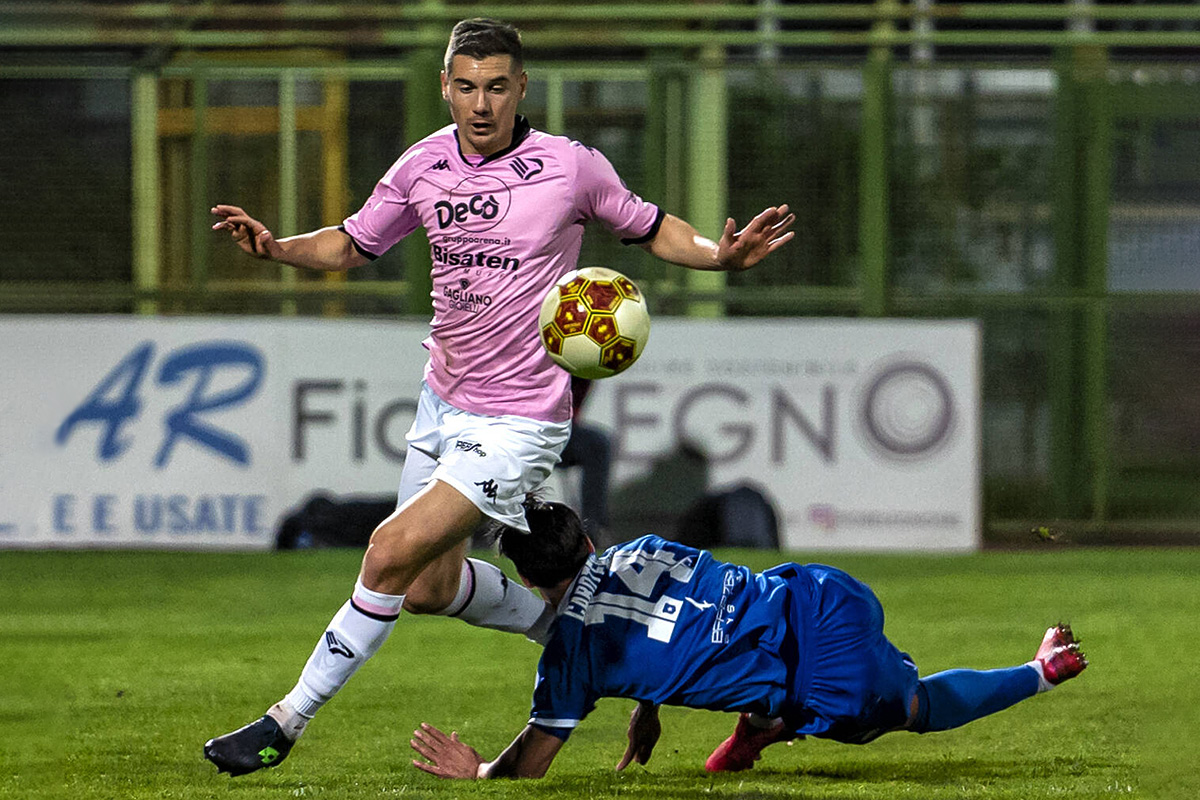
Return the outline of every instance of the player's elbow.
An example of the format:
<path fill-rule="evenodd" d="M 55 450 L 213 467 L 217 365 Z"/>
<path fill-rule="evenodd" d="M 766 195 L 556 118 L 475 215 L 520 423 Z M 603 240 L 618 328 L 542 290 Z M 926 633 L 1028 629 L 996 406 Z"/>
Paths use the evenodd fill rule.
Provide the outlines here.
<path fill-rule="evenodd" d="M 340 227 L 329 227 L 320 231 L 326 250 L 325 264 L 327 271 L 336 271 L 343 272 L 369 263 L 370 259 L 359 250 L 350 234 Z"/>

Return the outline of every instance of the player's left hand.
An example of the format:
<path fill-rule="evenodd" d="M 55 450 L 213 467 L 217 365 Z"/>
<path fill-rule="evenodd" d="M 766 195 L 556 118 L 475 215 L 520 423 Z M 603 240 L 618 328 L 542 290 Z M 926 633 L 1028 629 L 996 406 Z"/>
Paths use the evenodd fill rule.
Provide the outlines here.
<path fill-rule="evenodd" d="M 758 214 L 740 231 L 735 232 L 736 224 L 733 218 L 728 218 L 718 245 L 717 259 L 721 269 L 727 271 L 741 271 L 751 267 L 795 237 L 789 229 L 795 220 L 795 215 L 789 212 L 788 204 L 776 207 L 769 207 Z"/>
<path fill-rule="evenodd" d="M 413 765 L 426 772 L 441 778 L 452 779 L 476 779 L 479 775 L 479 770 L 484 760 L 477 751 L 459 740 L 457 732 L 453 732 L 448 736 L 435 727 L 427 723 L 421 723 L 420 728 L 414 732 L 414 738 L 410 740 L 410 746 L 426 760 L 414 759 Z"/>
<path fill-rule="evenodd" d="M 628 733 L 629 744 L 622 759 L 616 766 L 616 770 L 621 771 L 632 762 L 644 765 L 650 760 L 653 750 L 661 734 L 661 725 L 658 714 L 658 707 L 652 704 L 639 702 L 632 713 Z"/>

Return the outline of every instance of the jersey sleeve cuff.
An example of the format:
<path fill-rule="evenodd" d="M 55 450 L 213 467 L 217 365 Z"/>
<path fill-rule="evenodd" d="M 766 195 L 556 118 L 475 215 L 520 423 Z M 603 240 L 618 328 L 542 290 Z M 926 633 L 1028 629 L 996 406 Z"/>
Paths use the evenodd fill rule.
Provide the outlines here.
<path fill-rule="evenodd" d="M 566 741 L 572 732 L 577 722 L 576 720 L 554 720 L 531 718 L 528 724 L 547 734 L 559 739 L 562 741 Z"/>
<path fill-rule="evenodd" d="M 626 238 L 621 240 L 622 244 L 629 245 L 637 245 L 644 244 L 654 239 L 658 232 L 665 217 L 665 212 L 660 206 L 656 212 L 655 218 L 650 228 L 647 233 L 640 237 L 632 238 Z"/>
<path fill-rule="evenodd" d="M 349 237 L 355 250 L 364 257 L 372 261 L 376 260 L 380 257 L 364 249 L 353 236 L 349 233 L 344 225 L 340 225 L 337 229 Z"/>

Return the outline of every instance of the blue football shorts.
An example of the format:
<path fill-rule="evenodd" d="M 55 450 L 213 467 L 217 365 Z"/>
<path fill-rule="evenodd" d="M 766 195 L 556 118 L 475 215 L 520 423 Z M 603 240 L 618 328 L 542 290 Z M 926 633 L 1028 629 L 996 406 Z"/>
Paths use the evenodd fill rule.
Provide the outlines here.
<path fill-rule="evenodd" d="M 883 634 L 884 614 L 881 604 L 870 587 L 839 569 L 817 564 L 805 565 L 811 579 L 800 592 L 802 608 L 797 610 L 801 615 L 807 611 L 809 624 L 804 641 L 807 684 L 801 706 L 795 714 L 785 715 L 785 720 L 798 733 L 860 745 L 906 724 L 911 701 L 917 690 L 918 671 L 910 656 L 896 648 Z"/>

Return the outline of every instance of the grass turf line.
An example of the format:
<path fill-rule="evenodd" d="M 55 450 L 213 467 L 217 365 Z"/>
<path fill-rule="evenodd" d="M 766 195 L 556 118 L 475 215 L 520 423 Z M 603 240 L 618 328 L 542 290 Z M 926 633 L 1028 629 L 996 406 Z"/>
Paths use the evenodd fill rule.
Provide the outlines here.
<path fill-rule="evenodd" d="M 1198 698 L 1189 666 L 1198 644 L 1200 550 L 1054 550 L 951 556 L 819 556 L 869 582 L 884 602 L 888 637 L 914 657 L 923 674 L 957 666 L 992 668 L 1029 660 L 1047 626 L 1061 619 L 1072 623 L 1094 665 L 1082 677 L 1053 692 L 956 731 L 928 735 L 892 734 L 861 748 L 814 740 L 772 747 L 753 772 L 712 777 L 702 772 L 703 759 L 732 730 L 733 715 L 664 708 L 664 733 L 650 765 L 616 773 L 631 701 L 608 699 L 574 734 L 544 781 L 447 784 L 411 768 L 408 737 L 421 720 L 452 729 L 490 758 L 524 725 L 539 648 L 518 637 L 471 628 L 453 620 L 404 617 L 384 649 L 320 715 L 284 765 L 232 781 L 200 757 L 204 740 L 248 722 L 291 687 L 326 622 L 347 596 L 362 555 L 347 550 L 257 554 L 0 552 L 0 798 L 319 798 L 422 797 L 543 798 L 623 797 L 662 800 L 697 796 L 775 798 L 1027 798 L 1196 797 L 1190 746 Z M 774 553 L 722 552 L 761 569 L 783 559 Z"/>

